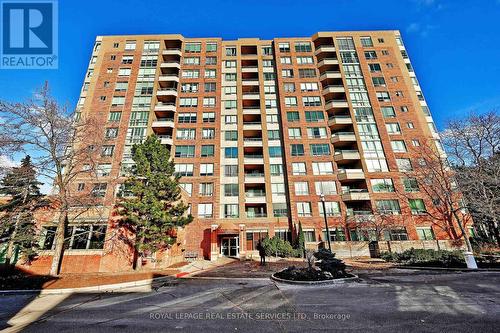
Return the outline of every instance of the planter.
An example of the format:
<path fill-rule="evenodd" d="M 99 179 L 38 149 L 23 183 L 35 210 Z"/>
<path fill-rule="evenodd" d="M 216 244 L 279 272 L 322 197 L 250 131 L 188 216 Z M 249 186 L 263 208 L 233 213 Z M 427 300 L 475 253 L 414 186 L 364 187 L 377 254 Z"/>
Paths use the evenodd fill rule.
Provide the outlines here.
<path fill-rule="evenodd" d="M 283 269 L 282 271 L 275 273 L 271 275 L 271 280 L 281 283 L 291 284 L 296 285 L 315 285 L 338 284 L 342 284 L 347 283 L 358 282 L 360 278 L 356 275 L 347 273 L 351 276 L 349 277 L 343 278 L 331 279 L 315 281 L 304 281 L 290 280 L 277 277 L 276 274 L 278 274 L 284 271 Z"/>

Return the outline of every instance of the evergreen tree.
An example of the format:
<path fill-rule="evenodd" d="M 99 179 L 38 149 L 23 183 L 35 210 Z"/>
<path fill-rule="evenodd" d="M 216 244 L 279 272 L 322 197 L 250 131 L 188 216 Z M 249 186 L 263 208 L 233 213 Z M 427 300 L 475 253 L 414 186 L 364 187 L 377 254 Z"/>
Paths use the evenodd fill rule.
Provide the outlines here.
<path fill-rule="evenodd" d="M 304 256 L 305 252 L 305 236 L 302 227 L 301 223 L 299 220 L 299 225 L 297 239 L 296 247 L 299 251 L 301 254 L 301 256 Z"/>
<path fill-rule="evenodd" d="M 156 136 L 150 136 L 141 144 L 132 147 L 132 157 L 135 163 L 131 177 L 123 184 L 132 193 L 132 197 L 127 198 L 118 204 L 120 214 L 122 218 L 122 224 L 132 230 L 135 234 L 135 268 L 139 269 L 142 264 L 142 257 L 147 253 L 151 253 L 167 247 L 175 242 L 175 228 L 184 226 L 192 221 L 192 215 L 185 216 L 188 206 L 180 200 L 179 176 L 174 174 L 174 164 L 170 157 L 170 152 L 160 141 Z"/>
<path fill-rule="evenodd" d="M 1 242 L 7 244 L 5 255 L 5 263 L 8 267 L 16 262 L 12 262 L 14 251 L 18 250 L 29 260 L 35 253 L 37 243 L 36 232 L 36 227 L 34 219 L 33 212 L 41 203 L 41 195 L 39 187 L 42 184 L 36 180 L 36 172 L 29 155 L 21 161 L 21 166 L 13 168 L 0 182 L 0 194 L 11 198 L 8 202 L 0 206 L 0 238 Z"/>

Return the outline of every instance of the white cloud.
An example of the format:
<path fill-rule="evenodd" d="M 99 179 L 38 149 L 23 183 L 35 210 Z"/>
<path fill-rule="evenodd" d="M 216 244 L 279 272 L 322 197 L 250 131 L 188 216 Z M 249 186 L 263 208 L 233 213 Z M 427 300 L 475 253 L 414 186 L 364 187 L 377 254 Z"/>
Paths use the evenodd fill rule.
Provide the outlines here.
<path fill-rule="evenodd" d="M 6 169 L 14 167 L 19 165 L 19 162 L 17 162 L 5 155 L 0 155 L 0 168 Z"/>

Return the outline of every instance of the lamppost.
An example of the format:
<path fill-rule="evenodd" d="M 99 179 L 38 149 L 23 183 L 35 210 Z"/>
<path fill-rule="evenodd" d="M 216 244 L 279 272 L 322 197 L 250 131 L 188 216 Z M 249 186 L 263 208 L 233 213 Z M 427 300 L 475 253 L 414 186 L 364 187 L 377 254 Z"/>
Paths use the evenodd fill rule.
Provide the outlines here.
<path fill-rule="evenodd" d="M 325 197 L 323 193 L 321 193 L 320 197 L 321 199 L 323 210 L 324 219 L 325 223 L 326 232 L 328 243 L 328 247 L 330 251 L 331 252 L 332 252 L 331 245 L 330 234 L 327 219 L 326 210 Z"/>

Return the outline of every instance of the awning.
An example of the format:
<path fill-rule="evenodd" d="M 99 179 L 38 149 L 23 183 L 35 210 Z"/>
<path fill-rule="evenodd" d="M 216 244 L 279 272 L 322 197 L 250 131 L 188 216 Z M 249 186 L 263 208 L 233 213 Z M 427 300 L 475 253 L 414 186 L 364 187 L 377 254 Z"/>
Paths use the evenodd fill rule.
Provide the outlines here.
<path fill-rule="evenodd" d="M 223 222 L 219 224 L 216 230 L 217 232 L 217 234 L 238 234 L 239 232 L 239 226 L 233 223 L 229 222 Z"/>

